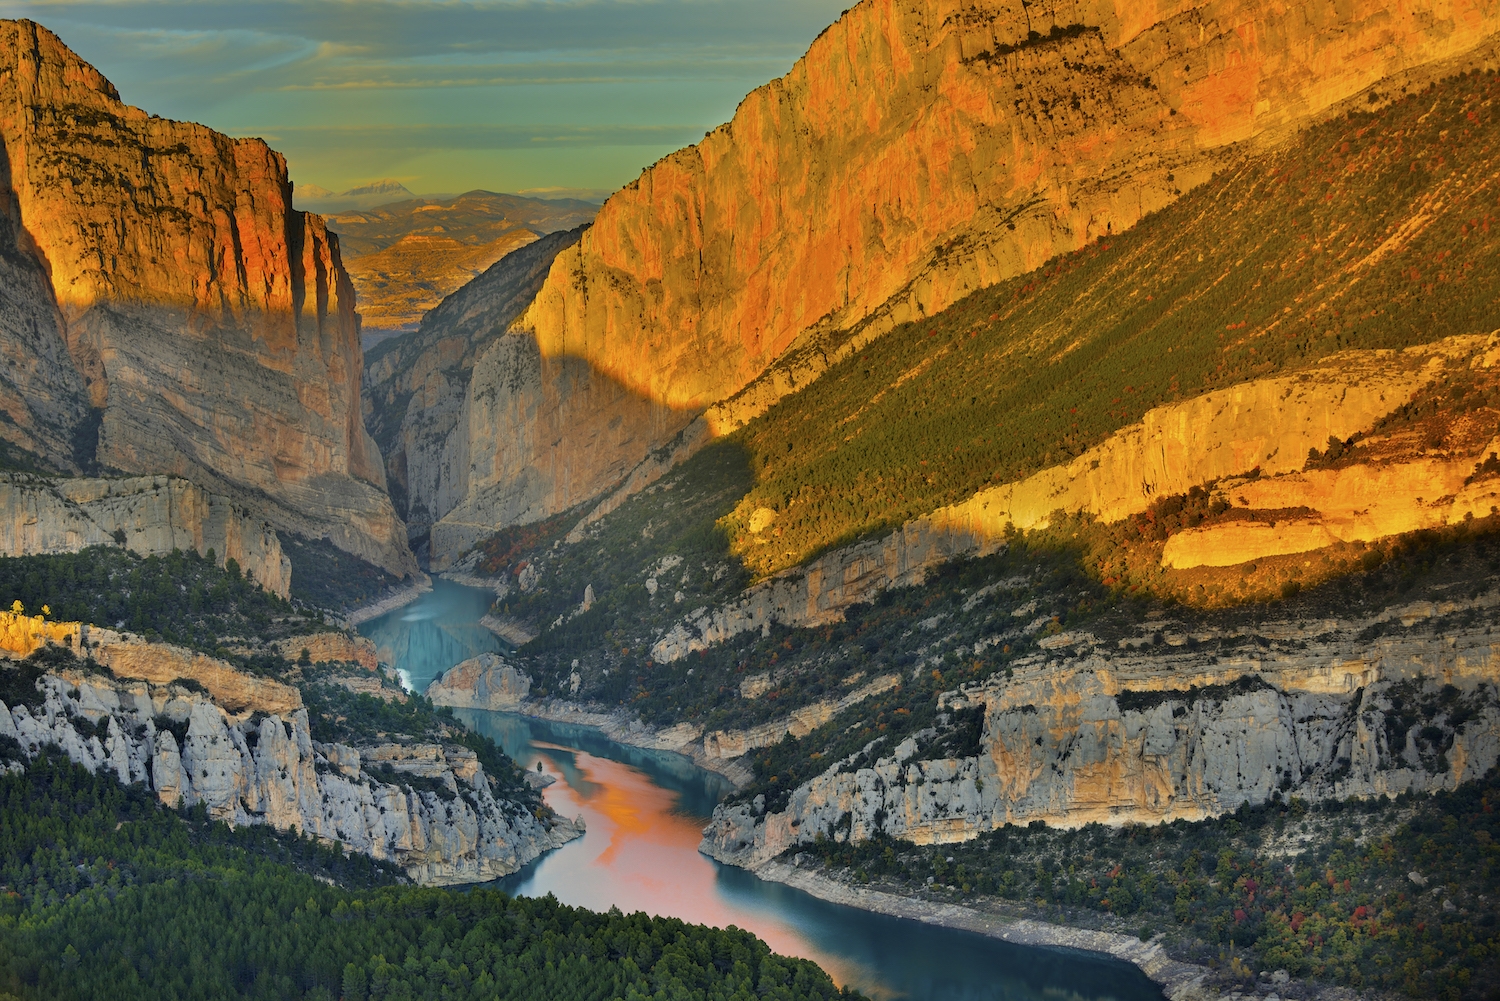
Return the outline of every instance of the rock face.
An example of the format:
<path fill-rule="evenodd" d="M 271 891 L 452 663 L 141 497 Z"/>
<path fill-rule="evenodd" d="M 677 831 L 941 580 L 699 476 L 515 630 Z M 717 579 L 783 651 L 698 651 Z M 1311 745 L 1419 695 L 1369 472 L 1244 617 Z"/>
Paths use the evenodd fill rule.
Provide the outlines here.
<path fill-rule="evenodd" d="M 291 562 L 283 555 L 278 537 L 264 519 L 257 519 L 222 496 L 214 496 L 185 480 L 164 476 L 113 479 L 49 479 L 23 474 L 0 474 L 0 555 L 13 556 L 75 552 L 91 546 L 117 544 L 115 532 L 124 532 L 125 547 L 143 556 L 166 555 L 176 549 L 215 554 L 221 566 L 232 558 L 266 590 L 285 598 L 290 594 Z"/>
<path fill-rule="evenodd" d="M 259 140 L 235 140 L 200 126 L 155 118 L 122 103 L 112 85 L 49 32 L 28 21 L 0 21 L 0 133 L 7 165 L 3 196 L 16 242 L 9 256 L 29 255 L 48 277 L 52 302 L 37 304 L 23 322 L 42 352 L 28 363 L 39 372 L 60 361 L 51 338 L 59 332 L 92 406 L 102 411 L 96 458 L 103 466 L 129 472 L 177 475 L 259 511 L 278 527 L 320 537 L 401 576 L 416 568 L 385 490 L 379 454 L 363 427 L 359 399 L 362 360 L 352 287 L 322 218 L 293 210 L 285 161 Z M 56 428 L 53 440 L 79 425 L 70 377 L 39 374 L 33 420 Z"/>
<path fill-rule="evenodd" d="M 974 757 L 923 759 L 925 731 L 893 748 L 876 743 L 794 790 L 784 807 L 768 811 L 763 802 L 718 809 L 704 839 L 704 850 L 720 860 L 753 867 L 793 845 L 824 836 L 866 838 L 878 831 L 922 843 L 962 840 L 994 827 L 1039 821 L 1062 826 L 1204 818 L 1285 794 L 1311 799 L 1437 791 L 1482 775 L 1500 759 L 1500 650 L 1482 625 L 1465 625 L 1494 614 L 1490 604 L 1401 610 L 1368 622 L 1265 625 L 1256 654 L 1218 661 L 1181 647 L 1170 653 L 1140 655 L 1086 648 L 1059 658 L 1044 650 L 1007 679 L 996 676 L 980 687 L 946 694 L 939 702 L 943 709 L 983 708 L 980 752 Z M 1423 700 L 1447 707 L 1428 720 L 1412 711 Z M 1370 643 L 1362 634 L 1384 621 L 1387 635 Z"/>
<path fill-rule="evenodd" d="M 383 745 L 361 749 L 312 741 L 305 710 L 246 718 L 233 717 L 202 696 L 178 686 L 108 681 L 98 677 L 49 675 L 41 679 L 39 696 L 32 705 L 0 706 L 0 735 L 15 738 L 30 757 L 47 744 L 55 744 L 82 766 L 115 774 L 124 783 L 145 782 L 166 805 L 204 803 L 212 817 L 235 824 L 260 823 L 340 842 L 354 850 L 398 863 L 419 883 L 439 885 L 491 880 L 515 871 L 534 857 L 579 835 L 567 821 L 543 822 L 524 809 L 498 802 L 473 751 L 434 745 Z"/>
<path fill-rule="evenodd" d="M 91 412 L 84 382 L 67 353 L 66 326 L 54 300 L 45 269 L 35 255 L 31 240 L 22 225 L 18 203 L 10 196 L 9 161 L 0 146 L 0 359 L 0 415 L 0 457 L 5 456 L 6 445 L 40 459 L 40 463 L 62 473 L 80 471 L 79 439 L 89 436 Z"/>
<path fill-rule="evenodd" d="M 424 694 L 435 704 L 460 708 L 494 710 L 515 710 L 530 693 L 531 678 L 503 658 L 493 653 L 486 653 L 458 664 L 433 681 Z"/>
<path fill-rule="evenodd" d="M 298 661 L 303 650 L 308 651 L 310 663 L 353 663 L 368 671 L 376 671 L 379 663 L 375 643 L 367 638 L 342 632 L 325 632 L 311 635 L 290 637 L 279 642 L 277 646 L 282 656 L 292 661 Z"/>
<path fill-rule="evenodd" d="M 558 252 L 578 240 L 580 229 L 550 235 L 509 253 L 427 313 L 418 331 L 378 346 L 370 355 L 365 381 L 370 431 L 386 457 L 387 477 L 413 537 L 420 537 L 462 500 L 468 490 L 469 462 L 470 426 L 470 383 L 475 366 L 535 295 Z"/>
<path fill-rule="evenodd" d="M 1490 0 L 1424 1 L 1395 14 L 1387 3 L 1317 0 L 1292 6 L 1205 0 L 1162 7 L 1123 3 L 1010 4 L 991 0 L 864 0 L 831 25 L 790 73 L 747 96 L 732 121 L 692 147 L 666 157 L 608 200 L 579 244 L 559 256 L 534 304 L 516 324 L 543 359 L 582 361 L 625 393 L 683 415 L 709 408 L 708 422 L 719 434 L 739 426 L 822 371 L 838 348 L 948 306 L 970 291 L 1026 271 L 1101 236 L 1121 231 L 1210 175 L 1222 150 L 1307 123 L 1374 84 L 1396 88 L 1489 60 L 1500 8 Z M 574 468 L 514 467 L 475 482 L 458 520 L 495 526 L 556 513 L 576 494 L 529 486 L 535 475 L 573 476 Z M 602 434 L 619 415 L 580 399 L 568 407 L 567 424 L 578 441 Z M 627 470 L 678 431 L 679 421 L 667 421 L 661 438 L 637 437 L 621 455 Z M 551 379 L 544 367 L 509 365 L 493 371 L 491 386 L 504 394 L 504 379 Z M 521 489 L 536 502 L 510 503 Z M 543 424 L 537 439 L 561 437 Z"/>
<path fill-rule="evenodd" d="M 588 501 L 631 475 L 654 444 L 668 441 L 688 427 L 694 415 L 644 399 L 579 358 L 544 358 L 533 337 L 511 333 L 494 342 L 476 361 L 460 424 L 467 428 L 463 498 L 431 529 L 431 569 L 445 570 L 475 544 L 503 526 L 535 522 Z"/>

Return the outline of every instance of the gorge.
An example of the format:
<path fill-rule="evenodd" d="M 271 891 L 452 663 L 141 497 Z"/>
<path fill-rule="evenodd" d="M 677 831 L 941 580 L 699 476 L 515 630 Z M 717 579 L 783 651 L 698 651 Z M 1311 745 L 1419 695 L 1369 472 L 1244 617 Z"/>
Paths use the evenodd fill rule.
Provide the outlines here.
<path fill-rule="evenodd" d="M 1500 348 L 1495 180 L 1500 174 L 1500 6 L 1489 0 L 1117 3 L 860 0 L 699 143 L 664 156 L 599 205 L 478 192 L 364 207 L 333 219 L 296 209 L 288 162 L 268 144 L 137 110 L 58 36 L 32 21 L 0 21 L 0 723 L 0 1001 L 96 996 L 110 979 L 128 996 L 260 996 L 317 1001 L 451 997 L 956 998 L 1489 999 L 1500 978 L 1500 647 Z"/>

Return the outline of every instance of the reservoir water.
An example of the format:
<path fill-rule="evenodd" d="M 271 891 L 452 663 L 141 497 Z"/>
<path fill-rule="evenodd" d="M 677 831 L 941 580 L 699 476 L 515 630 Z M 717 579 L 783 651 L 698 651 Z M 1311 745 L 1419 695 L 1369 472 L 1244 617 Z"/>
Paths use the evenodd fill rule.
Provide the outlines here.
<path fill-rule="evenodd" d="M 778 953 L 813 959 L 836 979 L 882 1001 L 1161 1001 L 1161 991 L 1134 966 L 1085 953 L 1017 946 L 981 936 L 830 904 L 805 893 L 714 862 L 696 851 L 703 827 L 715 804 L 732 790 L 728 781 L 679 755 L 636 748 L 611 741 L 596 730 L 502 713 L 459 711 L 464 723 L 491 737 L 524 767 L 541 769 L 557 780 L 543 794 L 558 813 L 586 818 L 587 835 L 539 859 L 499 884 L 508 892 L 532 897 L 551 893 L 565 903 L 600 910 L 616 907 L 718 926 L 735 925 L 758 934 Z M 459 661 L 505 645 L 477 623 L 491 600 L 486 593 L 438 580 L 431 594 L 361 627 L 414 690 L 422 691 L 437 675 Z"/>

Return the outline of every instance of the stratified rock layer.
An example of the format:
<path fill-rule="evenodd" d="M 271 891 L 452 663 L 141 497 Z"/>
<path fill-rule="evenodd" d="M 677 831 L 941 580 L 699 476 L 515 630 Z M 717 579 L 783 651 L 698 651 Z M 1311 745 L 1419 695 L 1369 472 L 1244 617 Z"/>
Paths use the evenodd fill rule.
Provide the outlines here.
<path fill-rule="evenodd" d="M 0 556 L 20 556 L 76 552 L 94 545 L 118 545 L 117 532 L 123 533 L 125 547 L 143 556 L 170 554 L 174 549 L 197 551 L 201 556 L 213 551 L 221 567 L 232 558 L 265 589 L 282 597 L 289 597 L 291 577 L 290 562 L 283 554 L 276 534 L 263 519 L 254 518 L 222 496 L 214 496 L 185 480 L 164 476 L 117 479 L 50 479 L 22 474 L 0 474 Z"/>
<path fill-rule="evenodd" d="M 416 882 L 437 885 L 487 881 L 509 874 L 542 853 L 579 835 L 567 821 L 537 819 L 528 810 L 496 800 L 474 752 L 458 746 L 384 744 L 366 748 L 313 742 L 305 709 L 284 710 L 267 716 L 234 717 L 203 696 L 177 685 L 107 680 L 96 676 L 46 675 L 33 705 L 0 706 L 0 735 L 15 738 L 29 757 L 53 743 L 85 768 L 112 773 L 123 783 L 143 782 L 168 806 L 205 804 L 211 817 L 235 824 L 260 823 L 340 842 L 351 849 L 400 864 Z M 420 781 L 402 785 L 402 776 Z"/>
<path fill-rule="evenodd" d="M 1164 562 L 1170 567 L 1230 566 L 1272 555 L 1313 551 L 1343 541 L 1368 542 L 1484 516 L 1500 501 L 1500 479 L 1474 476 L 1476 461 L 1500 447 L 1500 441 L 1440 456 L 1406 456 L 1326 471 L 1304 471 L 1309 449 L 1362 432 L 1409 401 L 1451 366 L 1485 372 L 1500 364 L 1500 337 L 1489 335 L 1451 338 L 1401 351 L 1347 351 L 1307 370 L 1251 382 L 1148 411 L 1141 422 L 1128 426 L 1072 461 L 978 493 L 969 499 L 912 520 L 887 536 L 845 546 L 761 583 L 721 608 L 698 608 L 653 643 L 652 658 L 665 664 L 743 633 L 776 625 L 808 627 L 840 620 L 846 607 L 873 599 L 883 589 L 920 583 L 932 568 L 946 561 L 995 552 L 1015 530 L 1046 528 L 1057 514 L 1084 514 L 1111 523 L 1147 510 L 1155 500 L 1209 484 L 1233 507 L 1264 510 L 1305 509 L 1300 517 L 1281 516 L 1274 524 L 1234 522 L 1184 532 L 1168 541 Z"/>
<path fill-rule="evenodd" d="M 0 133 L 8 168 L 4 207 L 19 224 L 17 246 L 39 263 L 49 278 L 54 306 L 32 305 L 41 358 L 60 319 L 69 354 L 93 406 L 103 410 L 96 457 L 102 465 L 123 471 L 173 474 L 260 509 L 279 527 L 322 537 L 401 576 L 415 569 L 401 525 L 386 496 L 379 453 L 363 428 L 359 398 L 362 358 L 352 288 L 322 218 L 293 210 L 285 160 L 259 140 L 234 140 L 201 126 L 156 118 L 122 103 L 112 85 L 47 31 L 28 21 L 0 21 Z M 48 392 L 35 395 L 62 416 L 34 420 L 66 433 L 77 410 L 68 378 L 49 375 Z"/>

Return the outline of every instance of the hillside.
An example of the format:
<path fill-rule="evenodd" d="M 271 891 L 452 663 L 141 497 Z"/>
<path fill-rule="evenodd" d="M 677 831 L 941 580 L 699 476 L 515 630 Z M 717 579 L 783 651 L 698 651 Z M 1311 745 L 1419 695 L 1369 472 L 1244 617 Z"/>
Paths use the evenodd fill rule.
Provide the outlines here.
<path fill-rule="evenodd" d="M 673 554 L 695 564 L 724 567 L 708 604 L 740 624 L 685 623 L 695 646 L 766 621 L 812 625 L 941 560 L 1002 545 L 1008 528 L 1044 527 L 1059 506 L 1090 520 L 1091 571 L 1114 587 L 1146 586 L 1196 601 L 1278 593 L 1294 567 L 1265 565 L 1255 577 L 1233 567 L 1254 557 L 1177 561 L 1185 570 L 1162 566 L 1170 535 L 1175 552 L 1214 525 L 1295 521 L 1290 512 L 1344 503 L 1310 484 L 1375 469 L 1427 478 L 1457 476 L 1452 492 L 1463 492 L 1500 430 L 1489 342 L 1462 336 L 1489 333 L 1500 264 L 1484 231 L 1500 129 L 1490 107 L 1496 76 L 1460 77 L 1376 112 L 1355 114 L 1312 129 L 1276 152 L 1244 158 L 1134 230 L 1060 258 L 1038 273 L 980 292 L 926 321 L 901 326 L 830 368 L 825 375 L 583 532 L 588 541 L 549 554 L 541 551 L 574 526 L 566 518 L 540 527 L 537 546 L 512 553 L 509 566 L 530 562 L 539 585 L 508 603 L 539 627 L 572 608 L 591 582 L 602 610 L 642 586 L 651 565 Z M 673 658 L 658 638 L 710 596 L 693 586 L 684 599 L 638 619 L 628 634 L 660 660 Z M 1362 543 L 1464 516 L 1408 510 L 1387 525 L 1344 536 Z M 509 543 L 497 540 L 474 559 L 493 573 Z M 1176 427 L 1193 431 L 1163 464 L 1148 458 L 1175 441 Z M 736 605 L 728 596 L 758 578 L 767 582 Z M 1299 476 L 1307 475 L 1243 485 L 1253 471 Z M 1309 548 L 1329 550 L 1340 538 L 1328 534 Z M 1322 455 L 1337 430 L 1336 462 Z M 1293 385 L 1300 396 L 1275 408 Z"/>

